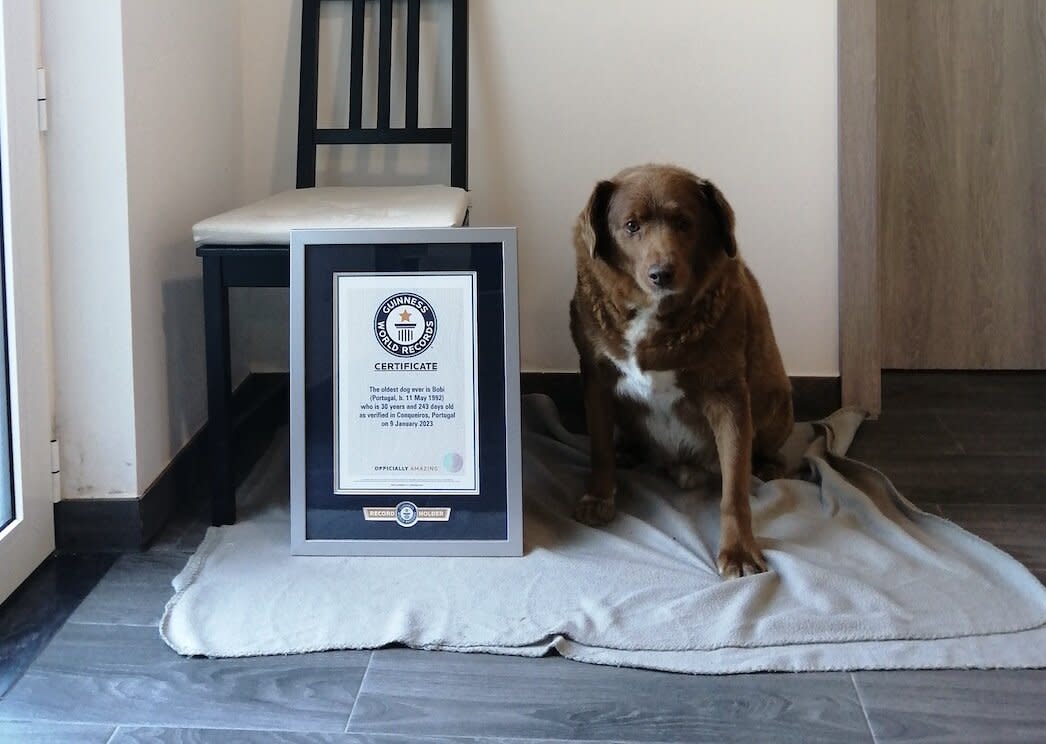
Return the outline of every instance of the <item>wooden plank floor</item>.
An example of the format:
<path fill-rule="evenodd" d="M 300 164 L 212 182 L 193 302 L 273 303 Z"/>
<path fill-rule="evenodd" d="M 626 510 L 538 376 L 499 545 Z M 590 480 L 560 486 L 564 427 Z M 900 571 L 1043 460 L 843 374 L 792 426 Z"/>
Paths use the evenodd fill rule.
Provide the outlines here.
<path fill-rule="evenodd" d="M 528 659 L 390 649 L 237 660 L 182 659 L 161 643 L 156 627 L 174 577 L 206 530 L 203 507 L 180 514 L 147 552 L 121 555 L 113 564 L 97 557 L 63 557 L 0 610 L 0 680 L 0 742 L 328 742 L 340 744 L 522 742 L 923 741 L 1046 741 L 1046 671 L 979 671 L 768 674 L 704 677 L 585 665 L 558 658 Z M 903 492 L 924 508 L 943 514 L 1012 553 L 1046 581 L 1046 471 L 1043 436 L 1046 427 L 1046 375 L 980 375 L 919 373 L 884 376 L 885 415 L 864 427 L 854 443 L 854 454 L 892 475 Z"/>

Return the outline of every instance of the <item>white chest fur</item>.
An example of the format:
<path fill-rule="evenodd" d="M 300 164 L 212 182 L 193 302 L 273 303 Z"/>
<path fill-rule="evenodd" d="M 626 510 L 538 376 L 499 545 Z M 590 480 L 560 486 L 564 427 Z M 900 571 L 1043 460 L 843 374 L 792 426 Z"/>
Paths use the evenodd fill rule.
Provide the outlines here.
<path fill-rule="evenodd" d="M 617 382 L 616 391 L 618 396 L 635 400 L 644 404 L 648 410 L 644 425 L 652 443 L 670 459 L 700 453 L 708 445 L 698 432 L 681 420 L 679 415 L 680 403 L 684 396 L 677 383 L 676 371 L 644 371 L 638 365 L 635 352 L 637 345 L 656 329 L 656 306 L 639 311 L 625 330 L 625 358 L 611 358 L 622 375 Z"/>

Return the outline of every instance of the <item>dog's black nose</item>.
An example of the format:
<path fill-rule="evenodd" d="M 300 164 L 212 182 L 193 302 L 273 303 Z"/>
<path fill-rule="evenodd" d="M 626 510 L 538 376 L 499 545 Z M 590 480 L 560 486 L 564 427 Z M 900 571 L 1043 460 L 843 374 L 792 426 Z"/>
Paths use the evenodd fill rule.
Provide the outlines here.
<path fill-rule="evenodd" d="M 670 285 L 673 277 L 673 270 L 671 266 L 657 264 L 652 266 L 648 270 L 648 275 L 652 283 L 658 287 L 666 287 Z"/>

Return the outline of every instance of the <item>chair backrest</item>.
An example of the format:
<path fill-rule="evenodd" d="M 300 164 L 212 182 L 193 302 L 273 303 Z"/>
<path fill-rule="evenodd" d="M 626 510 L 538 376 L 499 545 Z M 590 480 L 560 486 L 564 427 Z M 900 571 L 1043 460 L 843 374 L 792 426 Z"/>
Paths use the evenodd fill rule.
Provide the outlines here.
<path fill-rule="evenodd" d="M 451 126 L 418 128 L 418 104 L 420 0 L 406 0 L 407 10 L 405 83 L 405 125 L 401 128 L 390 128 L 393 0 L 337 0 L 351 3 L 351 37 L 349 95 L 349 120 L 347 128 L 319 128 L 317 124 L 318 109 L 317 92 L 319 68 L 320 3 L 327 0 L 303 0 L 297 170 L 297 188 L 316 186 L 316 149 L 320 145 L 433 143 L 445 143 L 451 145 L 451 164 L 450 185 L 467 189 L 468 61 L 468 31 L 467 0 L 452 0 Z M 378 37 L 377 127 L 362 128 L 364 54 L 364 14 L 367 1 L 379 2 Z"/>

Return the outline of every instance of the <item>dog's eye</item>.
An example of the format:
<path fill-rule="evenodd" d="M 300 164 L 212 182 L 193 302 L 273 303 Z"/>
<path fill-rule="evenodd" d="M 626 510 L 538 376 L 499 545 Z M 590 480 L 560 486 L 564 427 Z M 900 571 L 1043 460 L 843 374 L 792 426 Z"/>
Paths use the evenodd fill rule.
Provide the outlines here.
<path fill-rule="evenodd" d="M 640 227 L 639 223 L 635 220 L 628 220 L 625 224 L 625 228 L 629 234 L 636 233 Z"/>

